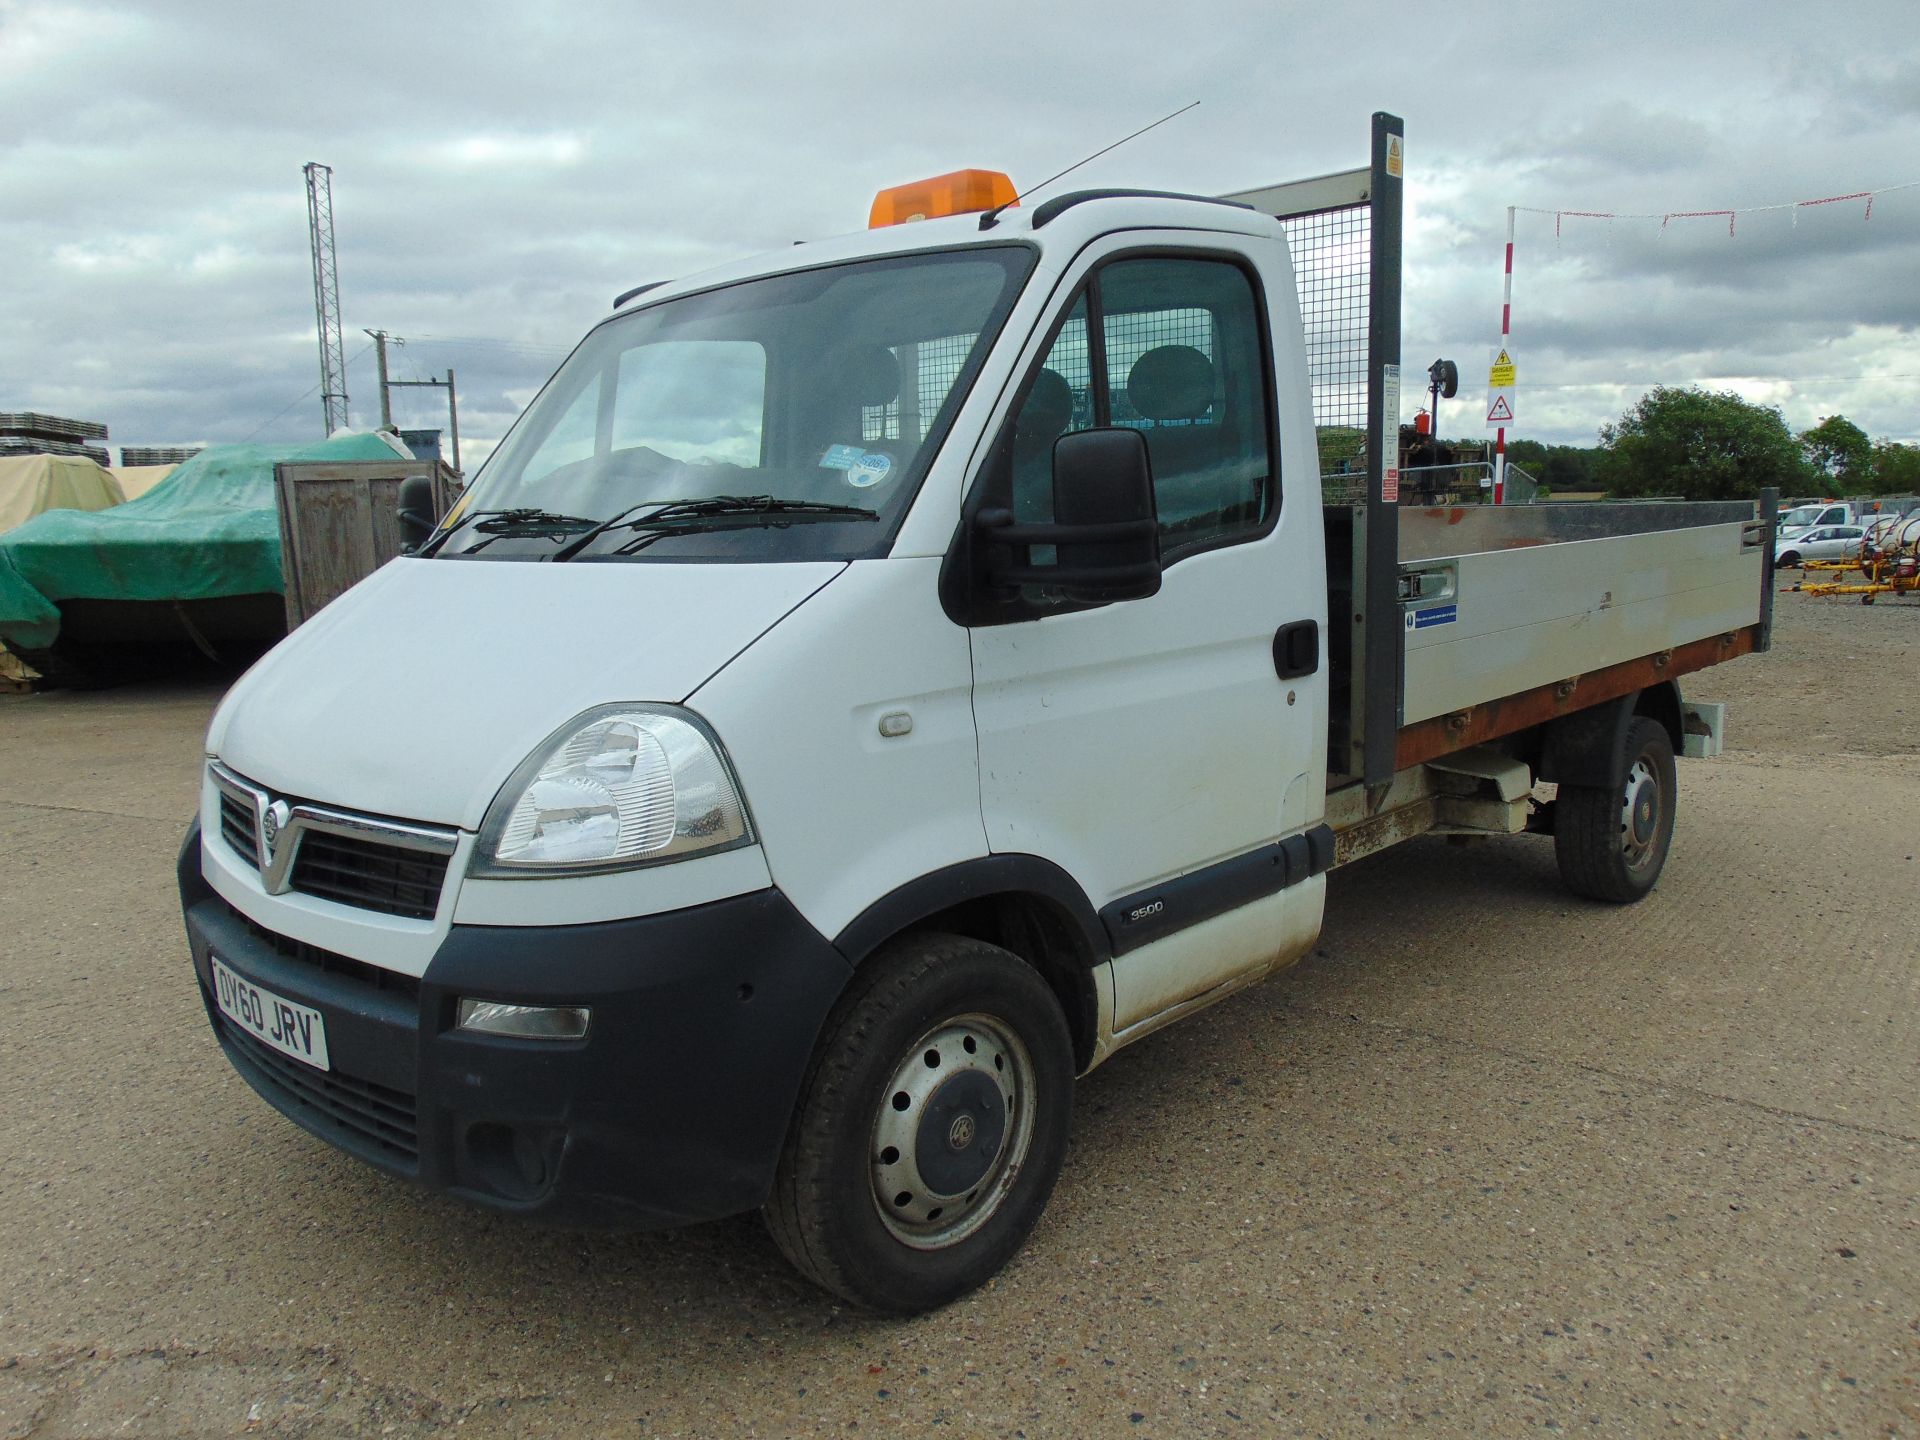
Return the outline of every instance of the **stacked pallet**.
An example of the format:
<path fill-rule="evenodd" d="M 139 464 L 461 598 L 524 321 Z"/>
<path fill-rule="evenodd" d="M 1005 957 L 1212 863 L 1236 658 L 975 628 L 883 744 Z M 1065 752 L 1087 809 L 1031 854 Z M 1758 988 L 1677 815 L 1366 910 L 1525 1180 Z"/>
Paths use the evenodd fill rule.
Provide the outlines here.
<path fill-rule="evenodd" d="M 124 445 L 121 449 L 122 457 L 122 467 L 139 467 L 181 464 L 199 454 L 205 446 L 138 447 Z"/>
<path fill-rule="evenodd" d="M 0 456 L 37 454 L 82 456 L 105 468 L 111 459 L 105 446 L 87 444 L 91 440 L 104 441 L 108 436 L 108 427 L 101 423 L 30 412 L 0 412 Z"/>

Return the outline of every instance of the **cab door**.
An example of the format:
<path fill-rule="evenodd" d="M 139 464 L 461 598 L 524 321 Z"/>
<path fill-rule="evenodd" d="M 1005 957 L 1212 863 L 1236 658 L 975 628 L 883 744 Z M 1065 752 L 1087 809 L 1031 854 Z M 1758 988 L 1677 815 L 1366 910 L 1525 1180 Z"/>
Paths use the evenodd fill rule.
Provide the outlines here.
<path fill-rule="evenodd" d="M 992 850 L 1038 855 L 1065 867 L 1101 914 L 1115 949 L 1113 1029 L 1122 1029 L 1302 950 L 1318 932 L 1324 848 L 1308 833 L 1323 814 L 1326 678 L 1320 661 L 1325 595 L 1318 487 L 1311 460 L 1282 487 L 1276 385 L 1306 386 L 1285 249 L 1277 240 L 1202 247 L 1176 233 L 1165 246 L 1114 245 L 1105 257 L 1084 259 L 1051 328 L 1038 338 L 968 513 L 985 503 L 1010 507 L 1018 523 L 1051 520 L 1051 445 L 1067 431 L 1116 425 L 1143 431 L 1150 455 L 1163 565 L 1160 592 L 1148 598 L 1093 605 L 1031 583 L 970 628 L 983 819 Z M 1292 449 L 1313 455 L 1309 422 Z M 1033 546 L 1028 566 L 1049 564 L 1045 546 Z M 1276 355 L 1276 333 L 1292 343 Z"/>

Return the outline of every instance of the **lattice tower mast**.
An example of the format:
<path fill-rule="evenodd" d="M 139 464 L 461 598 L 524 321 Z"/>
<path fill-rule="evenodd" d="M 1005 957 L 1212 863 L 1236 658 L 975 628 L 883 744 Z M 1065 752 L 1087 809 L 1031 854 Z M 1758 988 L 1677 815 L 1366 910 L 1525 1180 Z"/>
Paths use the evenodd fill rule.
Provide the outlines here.
<path fill-rule="evenodd" d="M 348 406 L 331 195 L 331 167 L 310 161 L 303 167 L 306 183 L 316 312 L 320 343 L 321 387 L 327 435 L 348 426 Z"/>

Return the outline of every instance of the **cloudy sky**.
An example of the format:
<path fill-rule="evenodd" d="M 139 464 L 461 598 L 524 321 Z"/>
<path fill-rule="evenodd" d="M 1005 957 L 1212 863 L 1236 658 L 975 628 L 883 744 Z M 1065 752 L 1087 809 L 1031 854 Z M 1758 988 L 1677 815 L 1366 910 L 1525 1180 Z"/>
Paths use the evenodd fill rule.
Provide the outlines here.
<path fill-rule="evenodd" d="M 0 1 L 0 410 L 34 409 L 106 421 L 116 446 L 311 438 L 324 430 L 301 164 L 331 165 L 353 424 L 378 417 L 368 326 L 403 336 L 395 378 L 456 374 L 469 469 L 620 289 L 861 225 L 877 187 L 972 164 L 1030 183 L 1191 99 L 1201 107 L 1079 172 L 1070 182 L 1220 192 L 1362 164 L 1373 109 L 1406 117 L 1410 190 L 1405 364 L 1455 357 L 1471 383 L 1442 413 L 1444 433 L 1481 433 L 1488 348 L 1497 339 L 1506 208 L 1519 206 L 1513 331 L 1522 437 L 1583 444 L 1653 384 L 1706 384 L 1779 406 L 1796 429 L 1842 412 L 1875 436 L 1920 441 L 1920 20 L 1912 0 L 1397 5 L 1191 0 L 1185 4 L 888 4 L 400 3 L 173 0 L 112 4 Z M 399 392 L 400 424 L 438 424 L 441 391 Z M 1766 209 L 1872 189 L 1875 201 Z M 1555 220 L 1562 209 L 1657 217 Z M 1667 220 L 1665 213 L 1730 209 L 1733 217 Z"/>

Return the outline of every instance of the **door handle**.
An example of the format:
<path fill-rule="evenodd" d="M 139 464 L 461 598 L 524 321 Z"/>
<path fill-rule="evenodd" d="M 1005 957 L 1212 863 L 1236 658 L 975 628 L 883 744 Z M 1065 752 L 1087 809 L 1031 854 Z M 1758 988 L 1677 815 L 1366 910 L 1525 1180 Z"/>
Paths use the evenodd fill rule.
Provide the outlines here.
<path fill-rule="evenodd" d="M 1278 676 L 1283 680 L 1301 678 L 1315 673 L 1319 667 L 1319 628 L 1316 620 L 1308 619 L 1283 625 L 1276 633 L 1273 644 L 1273 657 Z"/>

